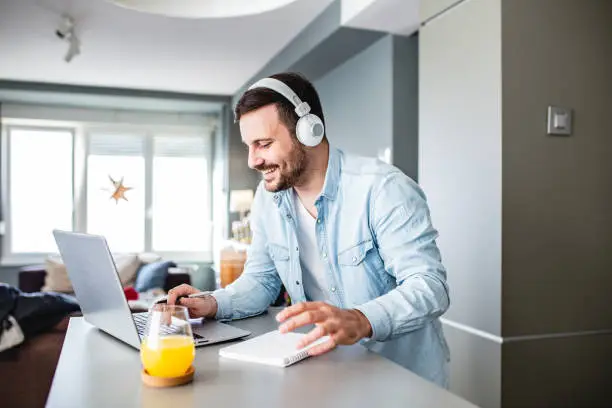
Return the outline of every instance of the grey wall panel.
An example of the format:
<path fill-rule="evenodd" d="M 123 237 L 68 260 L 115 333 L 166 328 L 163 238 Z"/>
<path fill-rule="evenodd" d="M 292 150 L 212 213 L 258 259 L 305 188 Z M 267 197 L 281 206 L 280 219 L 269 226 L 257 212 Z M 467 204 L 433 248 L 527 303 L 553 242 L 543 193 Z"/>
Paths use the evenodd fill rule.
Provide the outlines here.
<path fill-rule="evenodd" d="M 392 90 L 392 71 L 393 41 L 391 36 L 386 36 L 315 82 L 316 87 L 320 95 L 326 122 L 328 138 L 331 144 L 349 153 L 375 157 L 386 149 L 392 146 L 393 121 Z"/>
<path fill-rule="evenodd" d="M 248 167 L 248 148 L 242 142 L 238 124 L 232 122 L 229 128 L 228 159 L 228 169 L 229 181 L 228 179 L 229 190 L 244 189 L 255 189 L 260 179 L 258 173 Z"/>
<path fill-rule="evenodd" d="M 219 253 L 221 240 L 227 238 L 230 230 L 228 222 L 228 200 L 229 172 L 228 166 L 229 162 L 226 158 L 228 153 L 229 143 L 228 115 L 230 114 L 228 104 L 221 110 L 221 119 L 218 126 L 215 131 L 213 142 L 213 150 L 214 154 L 213 158 L 212 181 L 213 241 L 213 250 L 215 254 Z"/>
<path fill-rule="evenodd" d="M 502 352 L 502 406 L 511 408 L 534 407 L 610 407 L 612 399 L 612 387 L 610 387 L 612 375 L 612 334 L 606 335 L 579 336 L 554 339 L 523 341 L 504 344 Z"/>
<path fill-rule="evenodd" d="M 418 182 L 418 34 L 409 37 L 393 36 L 393 61 L 392 74 L 393 86 L 392 90 L 393 130 L 392 163 L 413 179 Z"/>
<path fill-rule="evenodd" d="M 385 33 L 346 27 L 340 27 L 324 41 L 316 46 L 311 51 L 289 67 L 288 70 L 300 72 L 307 76 L 311 81 L 317 80 L 363 51 L 376 42 L 385 36 Z"/>
<path fill-rule="evenodd" d="M 563 332 L 612 328 L 612 310 L 609 293 L 612 286 L 612 133 L 609 124 L 612 111 L 612 2 L 603 0 L 505 0 L 503 4 L 503 197 L 504 205 L 503 228 L 503 334 L 510 335 Z M 569 137 L 546 136 L 546 111 L 549 104 L 571 107 L 575 115 L 573 134 Z"/>

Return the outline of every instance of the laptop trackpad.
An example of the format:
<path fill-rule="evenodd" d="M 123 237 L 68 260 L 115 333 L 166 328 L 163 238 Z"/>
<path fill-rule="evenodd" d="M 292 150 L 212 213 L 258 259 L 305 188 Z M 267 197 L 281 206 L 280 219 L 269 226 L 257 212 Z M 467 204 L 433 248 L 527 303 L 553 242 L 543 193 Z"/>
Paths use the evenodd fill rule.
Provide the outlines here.
<path fill-rule="evenodd" d="M 236 339 L 247 336 L 251 334 L 249 331 L 243 330 L 215 320 L 205 320 L 195 319 L 191 321 L 193 332 L 203 337 L 208 341 L 204 344 L 211 344 Z"/>

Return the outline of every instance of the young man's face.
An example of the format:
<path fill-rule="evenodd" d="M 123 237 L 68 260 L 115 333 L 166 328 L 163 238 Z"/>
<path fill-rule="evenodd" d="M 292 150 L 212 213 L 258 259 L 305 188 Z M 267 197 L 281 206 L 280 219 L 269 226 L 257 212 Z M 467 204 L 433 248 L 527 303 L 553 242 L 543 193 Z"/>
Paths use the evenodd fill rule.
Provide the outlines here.
<path fill-rule="evenodd" d="M 306 156 L 305 149 L 291 134 L 285 125 L 281 122 L 275 105 L 271 104 L 250 112 L 241 116 L 239 123 L 243 142 L 249 147 L 248 166 L 260 172 L 265 182 L 265 189 L 271 192 L 277 192 L 292 187 L 298 183 L 303 175 L 306 165 Z"/>

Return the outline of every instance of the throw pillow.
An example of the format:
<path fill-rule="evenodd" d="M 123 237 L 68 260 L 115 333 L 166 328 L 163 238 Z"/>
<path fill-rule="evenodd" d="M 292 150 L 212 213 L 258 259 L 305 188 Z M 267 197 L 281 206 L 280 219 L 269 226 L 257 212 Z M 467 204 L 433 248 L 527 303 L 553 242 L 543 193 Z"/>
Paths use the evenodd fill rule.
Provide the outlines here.
<path fill-rule="evenodd" d="M 172 267 L 176 267 L 175 263 L 171 261 L 160 261 L 142 265 L 138 272 L 134 286 L 137 292 L 145 292 L 148 290 L 158 288 L 164 288 L 166 279 L 168 273 L 168 269 Z"/>
<path fill-rule="evenodd" d="M 139 253 L 138 256 L 141 262 L 145 264 L 146 264 L 155 262 L 163 260 L 161 256 L 155 253 L 149 253 L 145 252 L 143 253 Z"/>
<path fill-rule="evenodd" d="M 143 264 L 137 254 L 133 254 L 131 255 L 119 255 L 114 257 L 115 263 L 120 280 L 123 287 L 131 285 L 135 282 L 139 267 Z"/>
<path fill-rule="evenodd" d="M 42 291 L 49 291 L 67 293 L 73 293 L 73 289 L 66 270 L 66 267 L 60 259 L 50 258 L 45 259 L 45 267 L 46 271 L 45 284 L 42 289 Z"/>

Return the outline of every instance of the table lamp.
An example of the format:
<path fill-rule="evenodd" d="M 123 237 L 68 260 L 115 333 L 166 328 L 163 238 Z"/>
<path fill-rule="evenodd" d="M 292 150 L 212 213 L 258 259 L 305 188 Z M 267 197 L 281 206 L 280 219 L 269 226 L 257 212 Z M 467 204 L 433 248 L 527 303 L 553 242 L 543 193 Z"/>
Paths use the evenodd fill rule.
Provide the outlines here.
<path fill-rule="evenodd" d="M 240 213 L 240 218 L 242 221 L 245 217 L 246 211 L 247 213 L 250 209 L 254 198 L 254 194 L 253 190 L 233 190 L 230 192 L 229 209 L 230 212 L 236 212 Z"/>

